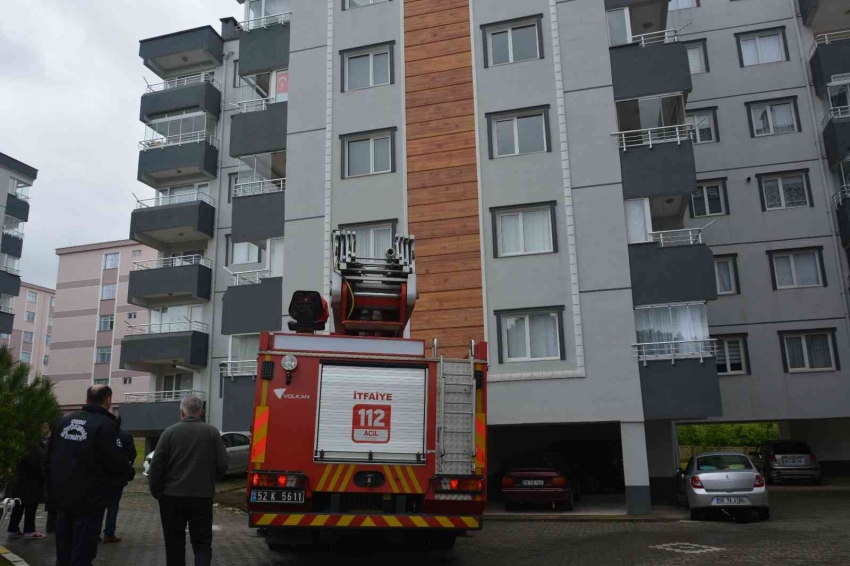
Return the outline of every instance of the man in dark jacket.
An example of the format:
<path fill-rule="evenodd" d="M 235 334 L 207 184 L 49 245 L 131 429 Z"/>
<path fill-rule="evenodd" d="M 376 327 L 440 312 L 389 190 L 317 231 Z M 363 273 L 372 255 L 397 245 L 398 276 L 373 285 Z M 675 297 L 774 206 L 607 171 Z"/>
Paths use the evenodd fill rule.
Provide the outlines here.
<path fill-rule="evenodd" d="M 114 543 L 121 542 L 122 538 L 115 535 L 119 507 L 124 487 L 129 483 L 124 478 L 116 480 L 107 510 L 103 532 L 102 542 L 107 543 Z M 120 428 L 122 421 L 119 415 L 114 420 L 123 449 L 131 466 L 134 464 L 137 454 L 133 437 L 127 432 Z"/>
<path fill-rule="evenodd" d="M 219 432 L 216 428 L 205 423 L 203 419 L 203 400 L 193 395 L 189 395 L 181 401 L 180 410 L 181 422 L 166 429 L 157 443 L 149 471 L 149 482 L 152 495 L 159 500 L 161 518 L 165 543 L 167 566 L 185 566 L 185 530 L 188 523 L 195 560 L 195 566 L 210 566 L 212 558 L 212 535 L 213 499 L 216 481 L 226 473 L 228 466 L 228 456 Z"/>
<path fill-rule="evenodd" d="M 60 420 L 53 429 L 45 459 L 45 477 L 48 482 L 51 502 L 58 512 L 56 530 L 57 566 L 90 566 L 96 556 L 104 512 L 109 503 L 114 484 L 120 480 L 130 481 L 136 473 L 128 461 L 116 427 L 108 412 L 113 397 L 110 386 L 95 385 L 88 388 L 86 402 L 81 411 L 67 415 Z"/>
<path fill-rule="evenodd" d="M 13 481 L 9 495 L 13 499 L 18 499 L 12 512 L 7 532 L 8 538 L 15 538 L 40 539 L 45 535 L 35 529 L 35 519 L 38 506 L 42 498 L 44 483 L 41 465 L 44 452 L 40 444 L 31 447 L 25 458 L 18 463 L 16 476 Z M 19 530 L 21 518 L 25 518 L 23 531 Z"/>

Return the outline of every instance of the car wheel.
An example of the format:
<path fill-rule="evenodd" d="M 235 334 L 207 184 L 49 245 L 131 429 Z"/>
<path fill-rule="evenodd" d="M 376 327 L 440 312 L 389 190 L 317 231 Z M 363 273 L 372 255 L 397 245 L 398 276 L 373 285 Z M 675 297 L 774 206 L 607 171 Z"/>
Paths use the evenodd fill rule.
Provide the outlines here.
<path fill-rule="evenodd" d="M 767 521 L 770 520 L 770 512 L 769 508 L 760 508 L 762 509 L 758 509 L 758 515 L 759 519 L 763 521 Z"/>
<path fill-rule="evenodd" d="M 691 508 L 690 511 L 690 519 L 696 521 L 702 520 L 703 516 L 703 514 L 702 509 L 697 509 Z"/>

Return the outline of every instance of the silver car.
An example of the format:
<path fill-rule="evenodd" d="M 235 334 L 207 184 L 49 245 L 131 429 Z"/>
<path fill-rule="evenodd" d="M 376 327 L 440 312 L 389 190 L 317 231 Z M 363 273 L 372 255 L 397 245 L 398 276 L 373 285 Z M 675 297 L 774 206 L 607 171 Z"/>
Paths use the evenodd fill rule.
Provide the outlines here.
<path fill-rule="evenodd" d="M 228 469 L 227 474 L 243 474 L 247 473 L 249 461 L 251 433 L 243 431 L 222 433 L 221 436 L 228 455 Z M 154 450 L 145 457 L 143 464 L 143 475 L 148 477 L 150 465 L 155 452 Z"/>
<path fill-rule="evenodd" d="M 698 520 L 712 510 L 721 510 L 739 512 L 756 510 L 760 519 L 768 520 L 770 516 L 765 481 L 748 457 L 741 453 L 729 452 L 714 452 L 712 453 L 701 453 L 691 458 L 685 470 L 676 470 L 680 483 L 680 490 L 690 511 L 691 519 Z"/>
<path fill-rule="evenodd" d="M 807 442 L 791 440 L 774 440 L 768 442 L 757 451 L 750 454 L 756 466 L 760 468 L 766 480 L 769 485 L 777 481 L 794 480 L 807 480 L 816 485 L 820 485 L 822 481 L 821 467 Z"/>

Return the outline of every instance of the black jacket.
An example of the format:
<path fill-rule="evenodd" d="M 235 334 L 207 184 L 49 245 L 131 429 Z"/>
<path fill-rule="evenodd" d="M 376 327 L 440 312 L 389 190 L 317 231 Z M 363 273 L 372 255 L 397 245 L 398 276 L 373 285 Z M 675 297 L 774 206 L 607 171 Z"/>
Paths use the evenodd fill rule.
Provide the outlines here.
<path fill-rule="evenodd" d="M 13 481 L 10 491 L 10 496 L 21 500 L 22 504 L 26 505 L 31 504 L 37 504 L 41 502 L 44 485 L 44 479 L 41 464 L 44 452 L 40 445 L 32 448 L 24 459 L 19 462 L 16 471 L 16 476 Z"/>
<path fill-rule="evenodd" d="M 194 417 L 186 417 L 183 421 L 171 426 L 165 430 L 157 444 L 149 471 L 149 484 L 152 495 L 158 499 L 163 495 L 178 497 L 193 497 L 212 498 L 215 491 L 215 484 L 228 470 L 228 456 L 219 432 L 216 428 Z"/>
<path fill-rule="evenodd" d="M 81 411 L 64 416 L 52 430 L 48 449 L 44 459 L 44 469 L 52 506 L 58 510 L 73 512 L 98 512 L 104 510 L 108 505 L 114 486 L 133 479 L 135 472 L 128 460 L 118 433 L 118 429 L 106 410 L 99 406 L 85 405 Z"/>

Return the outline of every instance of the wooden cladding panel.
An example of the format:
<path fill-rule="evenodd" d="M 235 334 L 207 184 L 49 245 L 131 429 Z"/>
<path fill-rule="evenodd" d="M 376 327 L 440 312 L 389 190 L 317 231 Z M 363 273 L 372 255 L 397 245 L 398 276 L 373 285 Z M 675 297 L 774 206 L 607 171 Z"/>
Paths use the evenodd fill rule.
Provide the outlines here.
<path fill-rule="evenodd" d="M 465 357 L 470 340 L 482 341 L 484 332 L 481 252 L 474 103 L 471 51 L 469 0 L 405 0 L 405 50 L 408 212 L 409 232 L 417 238 L 417 288 L 419 298 L 411 320 L 411 336 L 429 343 L 436 337 L 442 355 Z"/>

